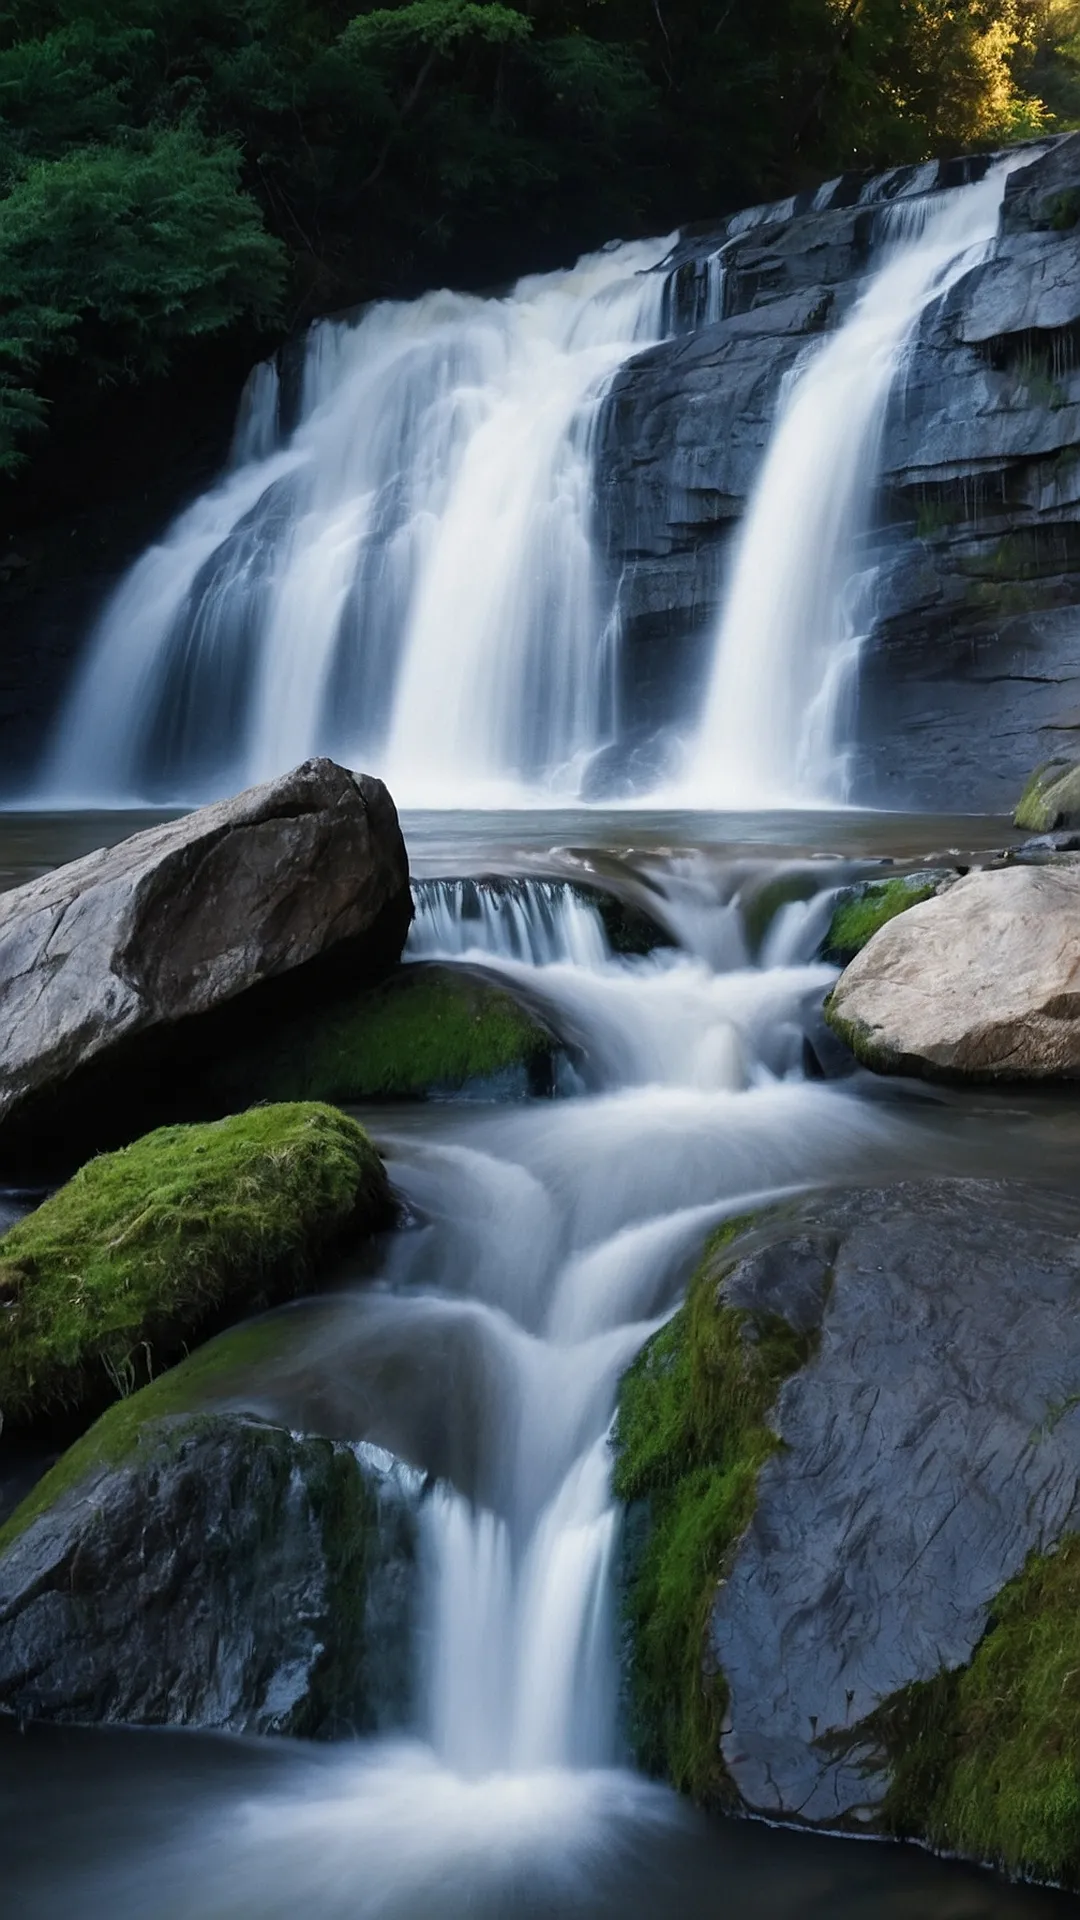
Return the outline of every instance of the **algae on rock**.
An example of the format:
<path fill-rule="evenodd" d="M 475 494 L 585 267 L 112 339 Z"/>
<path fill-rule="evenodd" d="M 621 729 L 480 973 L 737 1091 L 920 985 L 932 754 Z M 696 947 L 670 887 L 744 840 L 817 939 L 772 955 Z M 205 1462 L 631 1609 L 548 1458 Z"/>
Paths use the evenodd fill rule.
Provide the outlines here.
<path fill-rule="evenodd" d="M 944 1851 L 964 1854 L 1016 1873 L 1075 1886 L 1080 1883 L 1080 1535 L 1064 1537 L 1051 1553 L 1032 1554 L 1021 1573 L 1002 1590 L 969 1665 L 909 1688 L 881 1706 L 866 1730 L 883 1746 L 893 1773 L 881 1823 L 898 1836 L 919 1838 Z"/>
<path fill-rule="evenodd" d="M 408 1098 L 456 1091 L 475 1082 L 520 1094 L 550 1091 L 553 1057 L 558 1043 L 541 1018 L 498 982 L 467 966 L 414 963 L 400 967 L 377 984 L 275 1023 L 272 1030 L 247 1043 L 212 1069 L 205 1083 L 209 1093 L 234 1104 L 260 1098 L 353 1101 L 389 1097 Z"/>
<path fill-rule="evenodd" d="M 708 1622 L 726 1557 L 752 1518 L 758 1469 L 779 1444 L 767 1418 L 784 1379 L 808 1360 L 815 1338 L 779 1316 L 734 1306 L 725 1297 L 726 1285 L 740 1261 L 752 1223 L 744 1220 L 724 1224 L 710 1238 L 682 1308 L 649 1342 L 622 1381 L 613 1438 L 615 1494 L 629 1506 L 624 1577 L 624 1613 L 628 1647 L 630 1737 L 640 1764 L 707 1804 L 734 1802 L 721 1757 L 720 1740 L 726 1696 L 724 1678 L 707 1661 Z"/>
<path fill-rule="evenodd" d="M 1014 825 L 1037 834 L 1080 825 L 1080 764 L 1070 760 L 1058 758 L 1044 763 L 1035 769 L 1026 783 L 1014 813 Z"/>
<path fill-rule="evenodd" d="M 881 880 L 871 880 L 843 890 L 837 898 L 822 949 L 822 958 L 835 965 L 846 966 L 882 926 L 909 908 L 932 896 L 955 876 L 950 871 L 935 870 L 910 873 Z"/>
<path fill-rule="evenodd" d="M 394 1209 L 385 1171 L 367 1135 L 354 1121 L 324 1105 L 298 1103 L 260 1108 L 211 1124 L 162 1128 L 117 1153 L 99 1156 L 0 1240 L 0 1408 L 8 1426 L 24 1428 L 51 1418 L 78 1425 L 182 1356 L 189 1342 L 260 1307 L 296 1294 L 311 1281 L 319 1258 L 351 1233 L 390 1224 Z"/>

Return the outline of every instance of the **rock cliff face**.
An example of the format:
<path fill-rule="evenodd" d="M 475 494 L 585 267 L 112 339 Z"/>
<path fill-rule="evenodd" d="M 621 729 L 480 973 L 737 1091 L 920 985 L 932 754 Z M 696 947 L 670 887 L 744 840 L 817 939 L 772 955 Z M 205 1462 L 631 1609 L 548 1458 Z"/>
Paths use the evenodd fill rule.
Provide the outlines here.
<path fill-rule="evenodd" d="M 877 538 L 877 620 L 861 661 L 854 782 L 856 798 L 1004 811 L 1031 764 L 1068 748 L 1080 717 L 1080 313 L 1080 136 L 1069 136 L 1009 175 L 997 250 L 924 314 L 886 424 Z M 681 690 L 702 672 L 735 530 L 769 435 L 781 382 L 816 337 L 840 322 L 861 289 L 896 194 L 956 187 L 978 177 L 991 160 L 981 159 L 834 183 L 814 196 L 745 214 L 682 240 L 671 298 L 682 333 L 626 365 L 613 384 L 602 419 L 598 455 L 598 509 L 602 538 L 623 587 L 625 710 L 641 730 L 674 716 Z M 723 318 L 701 325 L 706 288 L 721 249 Z"/>

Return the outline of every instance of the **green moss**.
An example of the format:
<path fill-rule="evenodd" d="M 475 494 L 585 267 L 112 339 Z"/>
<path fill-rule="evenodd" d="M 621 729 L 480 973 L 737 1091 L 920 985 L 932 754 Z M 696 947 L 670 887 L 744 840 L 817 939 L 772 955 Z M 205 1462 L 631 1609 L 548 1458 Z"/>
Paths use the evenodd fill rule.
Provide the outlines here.
<path fill-rule="evenodd" d="M 1039 207 L 1039 221 L 1054 231 L 1069 231 L 1080 222 L 1080 190 L 1072 187 L 1048 196 Z"/>
<path fill-rule="evenodd" d="M 214 1338 L 141 1388 L 116 1401 L 62 1455 L 34 1486 L 0 1529 L 0 1552 L 41 1514 L 105 1471 L 122 1465 L 134 1456 L 145 1429 L 168 1422 L 191 1419 L 223 1409 L 250 1418 L 258 1413 L 259 1394 L 251 1391 L 252 1376 L 279 1360 L 292 1335 L 286 1318 L 278 1313 L 257 1317 Z"/>
<path fill-rule="evenodd" d="M 1080 765 L 1067 760 L 1055 759 L 1042 764 L 1033 771 L 1024 788 L 1013 816 L 1015 825 L 1030 832 L 1041 833 L 1080 823 Z"/>
<path fill-rule="evenodd" d="M 906 1070 L 904 1063 L 874 1042 L 873 1031 L 864 1022 L 847 1019 L 836 1010 L 836 993 L 829 993 L 823 1002 L 823 1013 L 828 1026 L 849 1049 L 858 1061 L 872 1071 L 884 1074 Z"/>
<path fill-rule="evenodd" d="M 773 1316 L 754 1315 L 724 1304 L 721 1287 L 739 1256 L 735 1244 L 751 1223 L 730 1222 L 712 1236 L 690 1286 L 685 1307 L 651 1340 L 623 1380 L 614 1434 L 616 1494 L 622 1501 L 644 1507 L 631 1517 L 625 1609 L 630 1649 L 631 1735 L 640 1763 L 705 1803 L 722 1804 L 730 1797 L 718 1745 L 726 1697 L 723 1676 L 707 1669 L 707 1623 L 726 1557 L 751 1520 L 758 1470 L 778 1444 L 767 1419 L 783 1380 L 807 1361 L 814 1341 Z"/>
<path fill-rule="evenodd" d="M 933 896 L 938 887 L 940 876 L 912 874 L 866 883 L 841 895 L 836 904 L 822 950 L 824 959 L 838 965 L 846 965 L 887 922 L 917 903 Z"/>
<path fill-rule="evenodd" d="M 963 502 L 940 492 L 929 492 L 922 490 L 916 506 L 916 533 L 918 538 L 928 540 L 952 528 L 967 517 Z"/>
<path fill-rule="evenodd" d="M 1073 1535 L 1050 1555 L 1035 1555 L 998 1597 L 986 1632 L 968 1667 L 907 1690 L 875 1714 L 872 1729 L 892 1760 L 892 1785 L 883 1810 L 887 1824 L 896 1834 L 922 1837 L 941 1849 L 961 1852 L 1016 1872 L 1073 1885 L 1080 1883 L 1080 1536 Z"/>
<path fill-rule="evenodd" d="M 415 1097 L 520 1070 L 526 1083 L 550 1060 L 554 1043 L 548 1030 L 505 989 L 465 968 L 405 965 L 379 984 L 325 1007 L 279 1022 L 257 1042 L 221 1062 L 209 1075 L 206 1087 L 231 1103 L 253 1099 L 308 1099 L 350 1101 L 381 1097 Z"/>
<path fill-rule="evenodd" d="M 95 1159 L 0 1242 L 0 1405 L 9 1424 L 26 1427 L 48 1415 L 83 1421 L 113 1399 L 126 1395 L 184 1352 L 187 1343 L 223 1321 L 300 1291 L 323 1251 L 354 1227 L 383 1224 L 393 1213 L 385 1172 L 369 1140 L 357 1123 L 325 1106 L 296 1104 L 262 1108 L 214 1124 L 160 1129 L 120 1152 Z"/>

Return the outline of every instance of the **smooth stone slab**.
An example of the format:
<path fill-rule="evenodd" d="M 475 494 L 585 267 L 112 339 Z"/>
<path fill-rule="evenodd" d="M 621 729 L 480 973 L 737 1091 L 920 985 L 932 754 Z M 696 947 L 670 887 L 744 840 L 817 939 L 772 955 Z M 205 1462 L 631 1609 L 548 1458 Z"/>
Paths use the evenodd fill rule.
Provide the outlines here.
<path fill-rule="evenodd" d="M 930 1078 L 1042 1080 L 1080 1075 L 1080 862 L 973 872 L 942 894 L 915 906 L 882 927 L 842 974 L 825 1009 L 829 1023 L 863 1063 L 881 1072 L 916 1073 Z"/>
<path fill-rule="evenodd" d="M 0 896 L 0 1124 L 32 1095 L 53 1086 L 129 1038 L 209 1010 L 267 979 L 311 961 L 339 943 L 377 936 L 397 958 L 410 915 L 407 857 L 392 800 L 382 782 L 315 758 L 283 777 L 139 834 Z"/>

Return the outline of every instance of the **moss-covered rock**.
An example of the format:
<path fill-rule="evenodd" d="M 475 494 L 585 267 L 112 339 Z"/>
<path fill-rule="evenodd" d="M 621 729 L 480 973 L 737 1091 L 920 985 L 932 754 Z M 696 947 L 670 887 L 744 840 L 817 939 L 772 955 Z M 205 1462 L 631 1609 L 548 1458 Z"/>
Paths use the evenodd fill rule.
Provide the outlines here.
<path fill-rule="evenodd" d="M 834 1831 L 890 1832 L 1046 1879 L 1080 1884 L 1080 1543 L 1075 1527 L 1080 1468 L 1080 1323 L 1075 1312 L 1080 1205 L 1074 1197 L 1002 1182 L 945 1180 L 808 1197 L 770 1212 L 706 1258 L 684 1309 L 642 1356 L 621 1390 L 617 1485 L 641 1503 L 627 1514 L 628 1638 L 633 1733 L 646 1762 L 704 1798 Z"/>
<path fill-rule="evenodd" d="M 758 1470 L 778 1444 L 768 1419 L 782 1381 L 809 1358 L 814 1336 L 773 1313 L 750 1311 L 725 1299 L 725 1284 L 746 1250 L 750 1221 L 727 1223 L 712 1235 L 681 1310 L 647 1345 L 622 1382 L 613 1439 L 615 1492 L 629 1506 L 623 1586 L 627 1642 L 630 1735 L 639 1763 L 705 1803 L 724 1804 L 732 1798 L 719 1751 L 726 1696 L 723 1675 L 710 1668 L 707 1651 L 709 1616 L 727 1557 L 752 1517 Z"/>
<path fill-rule="evenodd" d="M 47 1419 L 77 1426 L 172 1363 L 199 1337 L 270 1302 L 292 1296 L 312 1280 L 321 1255 L 349 1234 L 390 1223 L 394 1210 L 384 1168 L 366 1134 L 351 1118 L 315 1103 L 264 1107 L 212 1124 L 161 1129 L 118 1153 L 99 1156 L 0 1241 L 0 1408 L 9 1427 L 28 1428 Z"/>
<path fill-rule="evenodd" d="M 1080 825 L 1080 763 L 1059 758 L 1047 762 L 1036 768 L 1027 781 L 1013 815 L 1015 826 L 1036 833 L 1042 833 Z"/>
<path fill-rule="evenodd" d="M 1052 1554 L 1035 1554 L 995 1601 L 987 1631 L 968 1666 L 907 1689 L 883 1706 L 865 1731 L 883 1745 L 893 1777 L 883 1808 L 883 1825 L 898 1835 L 923 1839 L 936 1848 L 975 1857 L 1016 1873 L 1075 1886 L 1080 1884 L 1080 1536 L 1065 1537 Z"/>
<path fill-rule="evenodd" d="M 838 895 L 822 949 L 822 958 L 833 965 L 846 966 L 881 927 L 907 909 L 932 896 L 955 877 L 950 870 L 933 870 L 891 876 L 887 879 L 866 881 L 845 889 Z"/>
<path fill-rule="evenodd" d="M 415 1597 L 416 1515 L 422 1477 L 375 1449 L 290 1433 L 243 1415 L 176 1412 L 188 1388 L 168 1375 L 110 1411 L 55 1467 L 0 1532 L 0 1707 L 41 1718 L 173 1725 L 310 1736 L 376 1731 L 404 1724 L 409 1708 L 412 1611 Z"/>
<path fill-rule="evenodd" d="M 279 1022 L 215 1065 L 203 1083 L 204 1097 L 231 1105 L 252 1099 L 358 1101 L 382 1098 L 414 1098 L 455 1093 L 466 1087 L 510 1096 L 550 1091 L 557 1040 L 541 1018 L 482 970 L 458 965 L 418 963 L 399 967 L 382 982 Z"/>

